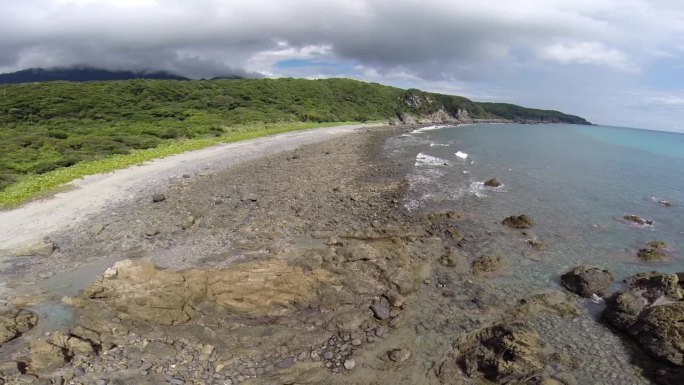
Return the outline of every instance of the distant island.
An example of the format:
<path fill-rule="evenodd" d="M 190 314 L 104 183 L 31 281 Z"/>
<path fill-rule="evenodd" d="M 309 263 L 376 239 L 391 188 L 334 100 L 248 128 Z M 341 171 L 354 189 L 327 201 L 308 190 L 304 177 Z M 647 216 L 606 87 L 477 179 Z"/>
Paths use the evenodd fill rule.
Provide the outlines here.
<path fill-rule="evenodd" d="M 170 141 L 204 138 L 217 138 L 253 130 L 263 130 L 268 124 L 312 125 L 336 122 L 360 122 L 375 121 L 393 124 L 455 124 L 473 122 L 499 122 L 591 124 L 583 118 L 555 111 L 532 109 L 510 104 L 474 102 L 464 97 L 426 92 L 415 89 L 405 89 L 341 78 L 314 80 L 285 78 L 275 79 L 234 79 L 190 80 L 167 73 L 102 72 L 91 68 L 68 72 L 81 81 L 97 76 L 119 77 L 132 76 L 169 76 L 174 80 L 140 79 L 80 82 L 74 81 L 38 82 L 0 85 L 0 191 L 23 177 L 41 174 L 82 162 L 96 160 L 119 154 L 127 154 L 134 150 L 153 148 Z M 54 80 L 60 72 L 40 70 L 27 70 L 3 76 L 5 81 L 12 76 L 19 81 L 23 75 L 35 79 Z"/>

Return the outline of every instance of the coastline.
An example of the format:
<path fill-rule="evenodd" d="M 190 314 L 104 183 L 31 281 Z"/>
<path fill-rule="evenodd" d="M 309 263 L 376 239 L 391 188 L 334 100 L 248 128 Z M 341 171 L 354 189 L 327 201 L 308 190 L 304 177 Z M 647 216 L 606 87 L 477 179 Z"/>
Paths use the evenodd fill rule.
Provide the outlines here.
<path fill-rule="evenodd" d="M 60 247 L 49 257 L 36 257 L 5 271 L 7 279 L 17 284 L 37 278 L 38 285 L 27 285 L 19 296 L 3 298 L 5 305 L 36 312 L 39 325 L 0 348 L 0 373 L 10 363 L 22 363 L 26 373 L 15 373 L 14 379 L 59 378 L 77 383 L 132 381 L 139 383 L 271 384 L 275 383 L 332 384 L 388 383 L 407 384 L 465 384 L 479 378 L 501 383 L 512 382 L 572 384 L 585 359 L 568 353 L 566 339 L 554 335 L 551 330 L 594 329 L 599 325 L 586 316 L 583 299 L 559 290 L 538 290 L 524 293 L 499 287 L 498 278 L 508 273 L 504 263 L 480 258 L 481 247 L 501 238 L 522 250 L 530 245 L 519 243 L 519 230 L 479 228 L 470 212 L 410 212 L 403 207 L 414 159 L 385 151 L 386 140 L 415 127 L 373 127 L 205 174 L 201 169 L 163 189 L 165 199 L 153 203 L 150 194 L 106 211 L 107 215 L 89 220 L 50 237 Z M 501 372 L 479 372 L 485 362 L 499 362 L 488 346 L 502 346 L 517 352 Z M 622 376 L 619 366 L 600 366 L 594 380 L 609 383 L 612 375 Z M 604 342 L 591 335 L 581 342 L 608 347 L 621 343 L 617 335 Z M 72 316 L 63 325 L 50 318 L 65 310 Z"/>
<path fill-rule="evenodd" d="M 140 199 L 142 195 L 155 190 L 162 190 L 167 186 L 181 178 L 183 173 L 212 173 L 227 167 L 250 161 L 269 154 L 290 150 L 298 146 L 348 134 L 359 128 L 377 126 L 360 124 L 298 131 L 245 141 L 218 145 L 150 161 L 144 164 L 103 174 L 92 175 L 77 180 L 64 186 L 68 191 L 60 192 L 47 198 L 29 202 L 17 208 L 0 211 L 0 256 L 3 250 L 11 249 L 27 243 L 38 241 L 49 235 L 66 227 L 74 226 L 89 217 L 96 215 L 107 207 L 132 199 Z"/>

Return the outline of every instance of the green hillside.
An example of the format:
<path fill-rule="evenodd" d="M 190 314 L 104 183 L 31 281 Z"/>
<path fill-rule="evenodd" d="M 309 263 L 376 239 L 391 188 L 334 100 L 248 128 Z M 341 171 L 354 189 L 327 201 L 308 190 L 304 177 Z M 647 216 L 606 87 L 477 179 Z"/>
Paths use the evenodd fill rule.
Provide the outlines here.
<path fill-rule="evenodd" d="M 460 109 L 467 111 L 470 118 L 483 119 L 499 118 L 587 124 L 583 119 L 553 111 L 534 110 L 510 105 L 473 102 L 462 97 L 428 93 L 414 89 L 408 90 L 346 79 L 307 80 L 301 79 L 241 79 L 201 81 L 141 80 L 78 83 L 62 82 L 0 85 L 0 191 L 25 176 L 41 174 L 87 161 L 92 161 L 137 150 L 154 148 L 166 142 L 184 139 L 221 138 L 249 131 L 270 130 L 268 124 L 295 122 L 329 122 L 383 120 L 409 115 L 422 116 L 442 110 L 455 117 Z"/>

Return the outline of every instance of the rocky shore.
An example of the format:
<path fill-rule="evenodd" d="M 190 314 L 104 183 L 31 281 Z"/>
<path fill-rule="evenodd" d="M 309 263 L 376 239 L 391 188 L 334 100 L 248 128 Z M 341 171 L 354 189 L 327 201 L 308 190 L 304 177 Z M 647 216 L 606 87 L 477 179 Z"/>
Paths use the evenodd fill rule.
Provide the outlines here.
<path fill-rule="evenodd" d="M 406 127 L 371 128 L 348 136 L 282 153 L 218 172 L 179 175 L 177 184 L 116 207 L 84 224 L 55 235 L 20 253 L 29 255 L 1 270 L 9 289 L 0 312 L 0 383 L 9 384 L 460 384 L 586 384 L 581 368 L 606 362 L 592 383 L 627 383 L 621 362 L 609 362 L 611 341 L 573 340 L 549 331 L 574 323 L 587 330 L 595 324 L 585 318 L 584 298 L 559 288 L 516 295 L 496 286 L 496 278 L 508 274 L 506 255 L 482 253 L 482 247 L 496 237 L 529 240 L 534 221 L 526 214 L 496 219 L 497 233 L 471 226 L 470 213 L 448 212 L 417 213 L 407 211 L 402 201 L 409 186 L 406 176 L 413 164 L 382 151 L 386 138 L 406 131 Z M 654 297 L 638 308 L 612 306 L 625 301 L 609 299 L 609 309 L 630 314 L 614 325 L 640 341 L 653 339 L 631 325 L 655 322 L 646 305 L 679 306 L 682 288 L 669 277 L 674 289 L 666 304 Z M 681 364 L 681 347 L 670 333 L 661 337 L 674 343 L 656 351 L 646 346 L 644 374 L 668 385 Z M 612 281 L 601 270 L 579 269 L 565 281 L 583 296 L 604 292 Z M 581 348 L 594 349 L 594 342 L 607 350 L 596 351 L 595 360 L 576 353 Z M 69 310 L 66 322 L 54 322 L 56 308 Z M 519 249 L 542 253 L 542 248 L 523 241 Z M 661 360 L 649 362 L 648 354 Z"/>

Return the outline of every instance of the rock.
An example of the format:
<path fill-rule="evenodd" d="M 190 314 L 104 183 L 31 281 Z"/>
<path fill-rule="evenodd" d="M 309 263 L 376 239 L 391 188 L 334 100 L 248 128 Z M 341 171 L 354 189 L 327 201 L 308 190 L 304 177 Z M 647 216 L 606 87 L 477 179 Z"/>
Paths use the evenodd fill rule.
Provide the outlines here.
<path fill-rule="evenodd" d="M 283 315 L 296 305 L 305 306 L 317 296 L 317 287 L 337 282 L 327 270 L 317 269 L 307 271 L 292 265 L 281 259 L 274 258 L 234 264 L 227 268 L 205 270 L 195 269 L 181 272 L 157 269 L 151 262 L 140 260 L 125 260 L 116 263 L 112 269 L 116 271 L 116 275 L 111 278 L 98 280 L 83 292 L 81 297 L 96 308 L 106 304 L 136 320 L 145 321 L 162 325 L 172 325 L 183 324 L 197 315 L 196 307 L 203 302 L 210 302 L 233 312 L 249 316 Z"/>
<path fill-rule="evenodd" d="M 501 186 L 503 184 L 494 178 L 493 178 L 484 182 L 484 185 L 490 187 L 496 188 Z"/>
<path fill-rule="evenodd" d="M 649 248 L 662 250 L 668 248 L 667 244 L 665 242 L 656 240 L 652 240 L 647 243 L 647 245 Z"/>
<path fill-rule="evenodd" d="M 191 215 L 186 215 L 182 220 L 180 224 L 180 227 L 184 230 L 186 230 L 190 228 L 194 225 L 196 221 L 195 217 Z"/>
<path fill-rule="evenodd" d="M 354 346 L 360 346 L 362 343 L 361 339 L 357 338 L 356 338 L 352 340 L 351 341 L 351 345 Z"/>
<path fill-rule="evenodd" d="M 165 194 L 161 193 L 156 193 L 152 195 L 152 202 L 155 203 L 161 202 L 165 200 L 166 198 Z"/>
<path fill-rule="evenodd" d="M 49 372 L 59 369 L 66 363 L 67 358 L 62 348 L 58 347 L 43 340 L 34 340 L 30 342 L 31 358 L 30 366 L 33 371 L 38 373 Z"/>
<path fill-rule="evenodd" d="M 381 297 L 375 301 L 370 307 L 375 317 L 380 320 L 386 320 L 390 318 L 390 305 L 388 301 L 385 297 Z"/>
<path fill-rule="evenodd" d="M 579 295 L 589 298 L 594 294 L 601 295 L 603 291 L 610 287 L 614 279 L 612 275 L 609 271 L 597 267 L 583 266 L 578 266 L 561 276 L 561 283 L 566 289 Z"/>
<path fill-rule="evenodd" d="M 344 364 L 345 369 L 349 370 L 353 369 L 356 365 L 356 363 L 354 359 L 347 359 L 346 361 L 345 359 L 343 366 Z"/>
<path fill-rule="evenodd" d="M 648 226 L 653 225 L 654 222 L 651 220 L 640 218 L 639 216 L 633 215 L 626 215 L 622 218 L 626 221 L 642 226 Z"/>
<path fill-rule="evenodd" d="M 506 218 L 502 221 L 502 224 L 515 229 L 525 229 L 529 228 L 533 226 L 533 222 L 532 218 L 526 215 L 521 215 L 517 216 L 510 216 Z"/>
<path fill-rule="evenodd" d="M 500 270 L 503 265 L 503 260 L 501 256 L 495 256 L 487 255 L 476 259 L 472 265 L 472 269 L 474 273 L 479 273 L 494 272 Z"/>
<path fill-rule="evenodd" d="M 384 296 L 388 301 L 390 305 L 394 308 L 402 308 L 405 302 L 405 298 L 401 295 L 397 293 L 390 291 L 386 293 L 385 292 Z"/>
<path fill-rule="evenodd" d="M 657 262 L 666 260 L 668 258 L 667 254 L 660 249 L 656 248 L 644 248 L 637 251 L 637 256 L 641 259 L 648 262 Z"/>
<path fill-rule="evenodd" d="M 440 257 L 439 262 L 441 264 L 444 266 L 451 267 L 457 266 L 458 262 L 458 260 L 457 256 L 453 251 L 449 251 L 448 253 Z"/>
<path fill-rule="evenodd" d="M 258 200 L 258 196 L 254 193 L 250 193 L 246 194 L 243 200 L 248 201 L 255 202 Z"/>
<path fill-rule="evenodd" d="M 410 358 L 412 354 L 410 350 L 405 348 L 398 348 L 392 350 L 388 352 L 388 355 L 389 359 L 395 362 L 402 362 L 406 361 Z"/>
<path fill-rule="evenodd" d="M 275 368 L 281 369 L 288 368 L 292 366 L 295 362 L 296 360 L 294 356 L 291 356 L 279 361 L 275 364 Z"/>
<path fill-rule="evenodd" d="M 38 320 L 37 316 L 33 313 L 27 310 L 19 309 L 13 309 L 0 313 L 0 346 L 9 341 L 22 335 L 34 327 Z"/>
<path fill-rule="evenodd" d="M 653 356 L 672 365 L 684 367 L 684 288 L 680 282 L 680 276 L 684 277 L 684 273 L 670 274 L 651 272 L 638 274 L 625 280 L 630 286 L 626 291 L 617 293 L 607 299 L 604 316 L 612 325 L 628 334 L 647 352 Z"/>
<path fill-rule="evenodd" d="M 482 378 L 498 384 L 519 383 L 545 368 L 548 358 L 545 354 L 545 345 L 535 330 L 526 323 L 518 321 L 510 323 L 498 324 L 484 329 L 467 338 L 459 344 L 456 362 L 467 376 L 474 378 Z M 443 365 L 450 365 L 449 361 Z"/>
<path fill-rule="evenodd" d="M 165 360 L 174 357 L 177 353 L 177 349 L 172 345 L 164 342 L 158 341 L 152 341 L 145 346 L 143 350 L 144 357 L 149 357 L 150 360 Z"/>
<path fill-rule="evenodd" d="M 8 250 L 0 250 L 0 257 L 26 257 L 30 256 L 43 257 L 48 257 L 53 253 L 55 249 L 55 245 L 51 242 L 43 240 L 38 240 L 33 242 L 29 243 L 17 248 Z"/>

